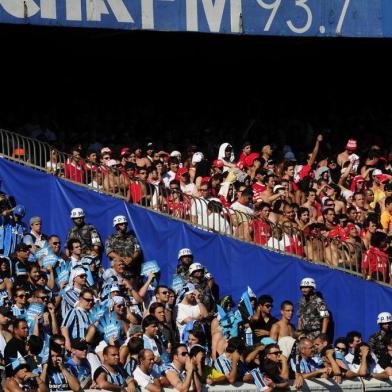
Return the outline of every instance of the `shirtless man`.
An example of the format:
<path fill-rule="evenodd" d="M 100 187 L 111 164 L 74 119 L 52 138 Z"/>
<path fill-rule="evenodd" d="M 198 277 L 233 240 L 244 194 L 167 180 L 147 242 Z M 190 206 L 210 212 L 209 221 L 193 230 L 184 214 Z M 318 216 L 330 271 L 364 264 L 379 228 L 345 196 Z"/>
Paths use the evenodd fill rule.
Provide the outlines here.
<path fill-rule="evenodd" d="M 290 336 L 294 338 L 296 337 L 294 326 L 290 322 L 293 316 L 294 306 L 292 302 L 285 300 L 281 305 L 281 315 L 282 315 L 281 319 L 272 326 L 270 333 L 270 337 L 276 341 L 285 336 Z"/>
<path fill-rule="evenodd" d="M 349 139 L 347 143 L 346 147 L 344 151 L 338 155 L 337 160 L 338 164 L 342 167 L 345 162 L 350 159 L 350 155 L 351 155 L 356 151 L 357 147 L 357 141 L 354 139 Z"/>
<path fill-rule="evenodd" d="M 309 210 L 310 221 L 316 221 L 318 216 L 316 204 L 316 190 L 314 189 L 310 189 L 305 192 L 305 195 L 306 199 L 305 203 L 300 206 L 306 208 Z"/>

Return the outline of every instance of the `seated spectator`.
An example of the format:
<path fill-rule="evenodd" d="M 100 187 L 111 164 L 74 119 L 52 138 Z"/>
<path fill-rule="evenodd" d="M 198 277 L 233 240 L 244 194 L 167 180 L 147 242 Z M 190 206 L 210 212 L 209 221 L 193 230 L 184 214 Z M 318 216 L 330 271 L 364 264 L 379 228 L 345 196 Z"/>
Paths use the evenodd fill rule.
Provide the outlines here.
<path fill-rule="evenodd" d="M 286 357 L 282 353 L 280 349 L 278 344 L 270 344 L 265 347 L 264 352 L 264 357 L 263 361 L 261 365 L 261 369 L 264 373 L 265 377 L 266 385 L 273 390 L 276 388 L 279 389 L 285 389 L 288 387 L 289 369 Z"/>
<path fill-rule="evenodd" d="M 48 363 L 44 364 L 42 372 L 40 376 L 41 380 L 48 386 L 49 392 L 55 392 L 59 390 L 71 390 L 77 392 L 80 390 L 80 384 L 77 378 L 66 368 L 65 363 L 64 353 L 62 349 L 58 344 L 52 343 L 49 349 L 49 356 Z"/>
<path fill-rule="evenodd" d="M 214 365 L 215 369 L 225 375 L 219 379 L 215 379 L 215 383 L 222 382 L 227 382 L 231 384 L 241 381 L 251 383 L 253 382 L 253 377 L 248 373 L 245 365 L 242 358 L 242 355 L 245 349 L 245 345 L 241 339 L 237 337 L 229 338 L 228 344 L 224 353 L 217 358 Z"/>
<path fill-rule="evenodd" d="M 133 378 L 127 377 L 124 370 L 120 365 L 119 358 L 119 351 L 117 347 L 109 345 L 104 348 L 103 353 L 103 361 L 102 365 L 97 368 L 94 373 L 93 378 L 96 384 L 100 389 L 104 389 L 112 391 L 120 391 L 125 390 L 129 392 L 134 390 L 135 386 Z"/>
<path fill-rule="evenodd" d="M 202 390 L 201 382 L 195 371 L 194 365 L 185 344 L 174 345 L 170 355 L 171 363 L 165 367 L 165 373 L 171 387 L 180 392 L 188 392 L 191 388 L 199 392 Z"/>
<path fill-rule="evenodd" d="M 153 369 L 154 361 L 154 354 L 151 350 L 147 349 L 142 349 L 139 354 L 139 364 L 136 368 L 133 373 L 135 381 L 139 387 L 145 389 L 150 392 L 158 392 L 162 391 L 161 375 L 155 373 Z"/>
<path fill-rule="evenodd" d="M 331 374 L 332 370 L 330 367 L 325 367 L 321 364 L 319 364 L 313 359 L 314 353 L 314 347 L 313 343 L 310 339 L 306 338 L 302 338 L 299 343 L 299 356 L 298 361 L 291 359 L 290 365 L 292 370 L 295 372 L 299 372 L 303 375 L 304 379 L 309 379 L 321 377 L 327 377 Z"/>
<path fill-rule="evenodd" d="M 81 388 L 88 388 L 92 385 L 92 380 L 91 367 L 87 358 L 88 346 L 86 341 L 82 339 L 72 339 L 71 342 L 71 355 L 65 363 L 66 368 L 77 378 L 80 384 Z"/>

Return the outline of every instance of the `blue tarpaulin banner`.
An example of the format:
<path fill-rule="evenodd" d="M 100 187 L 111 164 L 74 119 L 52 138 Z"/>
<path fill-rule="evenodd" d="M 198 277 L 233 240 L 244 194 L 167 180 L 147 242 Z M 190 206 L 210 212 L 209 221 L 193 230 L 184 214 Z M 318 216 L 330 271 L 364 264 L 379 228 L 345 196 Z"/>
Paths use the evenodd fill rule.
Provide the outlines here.
<path fill-rule="evenodd" d="M 257 295 L 268 294 L 273 295 L 275 307 L 272 313 L 280 318 L 279 309 L 280 303 L 285 300 L 291 300 L 297 307 L 300 296 L 299 283 L 303 277 L 313 277 L 332 314 L 335 337 L 343 335 L 350 330 L 361 330 L 365 338 L 377 330 L 376 318 L 378 313 L 382 311 L 392 312 L 392 288 L 384 286 L 332 269 L 266 250 L 261 247 L 205 231 L 185 223 L 105 195 L 87 189 L 50 175 L 8 161 L 0 158 L 0 177 L 2 181 L 2 190 L 13 196 L 27 208 L 26 223 L 31 216 L 38 215 L 43 218 L 43 229 L 46 234 L 58 233 L 64 241 L 67 231 L 73 225 L 68 213 L 75 207 L 84 208 L 86 215 L 86 222 L 94 224 L 104 240 L 113 232 L 112 219 L 116 214 L 124 214 L 128 216 L 142 247 L 145 261 L 156 260 L 161 268 L 162 281 L 170 285 L 177 262 L 178 249 L 188 247 L 193 250 L 196 261 L 205 265 L 219 283 L 221 295 L 232 294 L 237 302 L 249 285 Z"/>
<path fill-rule="evenodd" d="M 173 31 L 180 32 L 208 32 L 217 33 L 286 36 L 308 36 L 331 37 L 341 36 L 352 37 L 392 37 L 392 5 L 390 0 L 0 0 L 0 23 L 42 25 L 139 30 Z"/>

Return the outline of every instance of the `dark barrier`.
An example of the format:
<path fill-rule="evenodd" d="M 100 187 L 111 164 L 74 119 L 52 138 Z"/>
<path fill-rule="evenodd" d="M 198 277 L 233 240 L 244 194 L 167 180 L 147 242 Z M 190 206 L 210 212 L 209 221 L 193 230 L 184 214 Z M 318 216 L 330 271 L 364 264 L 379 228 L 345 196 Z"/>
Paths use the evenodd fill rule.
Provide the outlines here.
<path fill-rule="evenodd" d="M 156 259 L 162 268 L 162 280 L 168 284 L 177 262 L 177 253 L 180 248 L 189 247 L 194 251 L 195 259 L 205 265 L 216 278 L 220 285 L 221 294 L 232 293 L 237 300 L 248 284 L 258 295 L 265 293 L 271 293 L 275 300 L 274 315 L 279 316 L 279 303 L 287 298 L 297 304 L 300 297 L 299 283 L 302 278 L 308 276 L 314 277 L 332 313 L 335 336 L 340 336 L 353 328 L 362 331 L 366 338 L 377 329 L 376 320 L 377 314 L 382 311 L 390 311 L 392 307 L 392 289 L 324 266 L 312 264 L 301 259 L 282 255 L 245 242 L 215 234 L 137 206 L 127 204 L 123 201 L 91 191 L 53 176 L 48 175 L 5 160 L 0 158 L 0 176 L 3 182 L 2 190 L 15 196 L 19 202 L 26 205 L 28 213 L 25 220 L 34 215 L 42 215 L 44 231 L 48 233 L 57 232 L 63 239 L 72 224 L 68 214 L 72 207 L 80 207 L 85 210 L 87 217 L 86 221 L 95 225 L 104 239 L 113 231 L 112 218 L 118 214 L 128 214 L 143 248 L 146 260 Z"/>

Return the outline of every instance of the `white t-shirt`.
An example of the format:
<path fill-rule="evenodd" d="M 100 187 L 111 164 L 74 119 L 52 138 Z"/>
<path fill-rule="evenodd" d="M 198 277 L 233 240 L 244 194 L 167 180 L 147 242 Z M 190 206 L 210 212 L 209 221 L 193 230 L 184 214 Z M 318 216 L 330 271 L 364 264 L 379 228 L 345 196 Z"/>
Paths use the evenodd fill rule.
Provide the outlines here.
<path fill-rule="evenodd" d="M 238 201 L 236 201 L 229 207 L 233 210 L 238 211 L 244 213 L 248 215 L 254 215 L 254 209 L 246 205 L 244 205 Z"/>
<path fill-rule="evenodd" d="M 219 213 L 212 213 L 208 215 L 208 228 L 217 232 L 219 232 L 223 234 L 232 234 L 232 231 L 230 226 L 227 220 L 222 217 Z"/>
<path fill-rule="evenodd" d="M 153 384 L 154 380 L 154 378 L 158 378 L 158 375 L 152 370 L 150 375 L 145 373 L 141 370 L 139 366 L 137 366 L 133 373 L 133 376 L 138 385 L 142 388 L 146 388 L 149 384 Z"/>
<path fill-rule="evenodd" d="M 171 181 L 175 179 L 176 173 L 175 173 L 171 170 L 164 174 L 164 175 L 162 179 L 164 183 L 166 188 L 169 188 L 170 184 Z"/>
<path fill-rule="evenodd" d="M 175 310 L 176 314 L 176 323 L 179 333 L 180 339 L 181 337 L 186 324 L 181 324 L 183 320 L 189 317 L 191 317 L 194 319 L 198 319 L 200 316 L 200 309 L 198 305 L 189 305 L 181 303 L 180 303 L 176 306 Z"/>
<path fill-rule="evenodd" d="M 181 190 L 184 194 L 191 195 L 194 193 L 195 187 L 196 187 L 194 183 L 190 183 L 186 185 L 185 186 L 181 185 Z"/>

